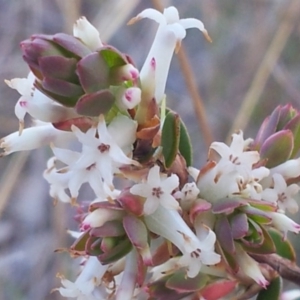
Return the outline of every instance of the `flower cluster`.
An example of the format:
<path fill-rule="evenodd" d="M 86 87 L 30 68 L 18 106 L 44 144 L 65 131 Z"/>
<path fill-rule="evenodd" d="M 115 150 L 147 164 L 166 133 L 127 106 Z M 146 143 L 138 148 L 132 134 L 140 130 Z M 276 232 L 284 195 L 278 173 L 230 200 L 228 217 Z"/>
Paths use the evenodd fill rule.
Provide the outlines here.
<path fill-rule="evenodd" d="M 230 299 L 252 289 L 256 294 L 268 291 L 268 287 L 277 283 L 278 274 L 255 257 L 274 254 L 295 262 L 295 254 L 286 237 L 288 231 L 300 233 L 300 226 L 287 216 L 286 211 L 293 213 L 299 209 L 295 198 L 299 191 L 300 159 L 296 157 L 300 144 L 300 114 L 289 105 L 278 107 L 264 122 L 255 139 L 244 139 L 242 131 L 233 134 L 230 146 L 220 142 L 211 143 L 206 164 L 199 169 L 192 167 L 192 152 L 187 131 L 179 115 L 166 107 L 164 92 L 169 68 L 173 52 L 179 48 L 188 28 L 198 28 L 209 41 L 210 39 L 201 21 L 194 19 L 180 19 L 176 7 L 169 7 L 162 13 L 152 9 L 146 9 L 128 23 L 132 24 L 143 18 L 151 18 L 159 24 L 155 39 L 143 66 L 139 72 L 132 58 L 113 47 L 102 42 L 96 29 L 83 17 L 74 24 L 73 36 L 61 33 L 53 35 L 38 34 L 21 43 L 23 56 L 31 71 L 27 78 L 17 78 L 6 82 L 8 86 L 18 91 L 21 96 L 15 107 L 15 113 L 20 123 L 19 130 L 1 139 L 2 156 L 18 151 L 29 150 L 49 145 L 55 155 L 49 159 L 43 176 L 50 186 L 50 196 L 56 200 L 80 206 L 76 219 L 79 223 L 77 231 L 71 232 L 75 240 L 69 251 L 72 256 L 82 258 L 82 271 L 73 283 L 60 275 L 62 287 L 55 289 L 64 297 L 82 299 Z M 87 182 L 95 196 L 87 207 L 80 203 L 80 187 Z M 34 119 L 33 127 L 24 128 L 25 113 Z M 76 151 L 66 148 L 71 141 Z"/>

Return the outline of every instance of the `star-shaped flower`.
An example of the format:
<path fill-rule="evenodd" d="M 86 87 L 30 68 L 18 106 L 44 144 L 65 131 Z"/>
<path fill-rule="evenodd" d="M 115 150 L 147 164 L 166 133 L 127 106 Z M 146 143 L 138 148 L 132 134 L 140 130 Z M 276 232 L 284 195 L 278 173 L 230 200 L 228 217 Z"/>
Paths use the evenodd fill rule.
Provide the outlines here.
<path fill-rule="evenodd" d="M 186 29 L 192 28 L 196 28 L 203 32 L 206 38 L 210 40 L 208 34 L 201 21 L 193 18 L 181 19 L 179 17 L 178 10 L 172 6 L 165 9 L 163 13 L 160 12 L 154 9 L 146 9 L 139 14 L 128 23 L 131 24 L 141 19 L 146 18 L 152 19 L 159 24 L 159 26 L 153 43 L 140 73 L 140 77 L 142 86 L 142 89 L 149 84 L 148 80 L 155 80 L 155 95 L 153 95 L 158 103 L 163 99 L 167 76 L 174 50 L 179 48 L 181 41 L 186 35 Z M 152 73 L 153 65 L 153 59 L 156 63 L 156 69 L 155 76 L 151 78 L 147 74 Z"/>
<path fill-rule="evenodd" d="M 94 191 L 97 197 L 104 198 L 111 195 L 113 188 L 113 175 L 118 172 L 118 168 L 123 165 L 128 165 L 132 164 L 137 165 L 139 164 L 126 155 L 131 153 L 132 144 L 135 140 L 136 123 L 127 117 L 119 114 L 107 127 L 103 115 L 100 119 L 97 128 L 91 128 L 85 133 L 73 125 L 72 129 L 75 135 L 82 144 L 82 152 L 77 152 L 66 149 L 52 148 L 57 159 L 67 165 L 64 168 L 46 173 L 45 177 L 50 183 L 52 187 L 52 192 L 56 191 L 57 194 L 62 193 L 62 189 L 68 188 L 73 199 L 77 198 L 80 188 L 83 183 L 88 182 Z M 61 186 L 59 178 L 63 177 L 68 183 Z"/>
<path fill-rule="evenodd" d="M 179 205 L 175 198 L 172 196 L 172 192 L 178 187 L 179 183 L 179 179 L 177 175 L 173 174 L 169 177 L 165 177 L 162 175 L 160 175 L 159 166 L 156 165 L 149 170 L 149 173 L 147 178 L 147 182 L 134 185 L 130 188 L 130 192 L 135 195 L 138 195 L 146 198 L 144 205 L 144 214 L 148 215 L 152 214 L 156 210 L 160 204 L 166 208 L 171 209 L 178 209 Z"/>
<path fill-rule="evenodd" d="M 294 198 L 292 197 L 294 196 L 299 192 L 300 188 L 297 184 L 292 184 L 288 186 L 282 175 L 281 175 L 277 173 L 272 176 L 273 180 L 273 187 L 271 188 L 266 188 L 262 193 L 262 195 L 263 199 L 277 204 L 279 208 L 280 209 L 284 212 L 286 209 L 290 212 L 295 214 L 298 210 L 298 205 Z"/>

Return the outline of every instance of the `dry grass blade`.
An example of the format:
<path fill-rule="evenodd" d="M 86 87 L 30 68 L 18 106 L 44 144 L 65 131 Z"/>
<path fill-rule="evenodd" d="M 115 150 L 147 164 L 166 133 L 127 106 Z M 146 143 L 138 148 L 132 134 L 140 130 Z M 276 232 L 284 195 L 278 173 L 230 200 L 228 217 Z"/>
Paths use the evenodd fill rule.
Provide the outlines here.
<path fill-rule="evenodd" d="M 288 6 L 285 16 L 282 20 L 274 37 L 264 57 L 262 62 L 255 75 L 250 87 L 245 96 L 240 109 L 237 115 L 229 132 L 226 140 L 229 141 L 232 133 L 236 130 L 239 129 L 243 130 L 248 123 L 252 113 L 259 100 L 268 79 L 280 55 L 284 48 L 295 25 L 295 21 L 299 15 L 300 7 L 300 0 L 291 0 Z"/>
<path fill-rule="evenodd" d="M 75 22 L 79 17 L 81 13 L 81 0 L 56 0 L 58 6 L 61 12 L 61 14 L 64 18 L 63 17 L 64 23 L 64 28 L 63 28 L 65 32 L 70 32 L 71 27 L 72 27 Z"/>
<path fill-rule="evenodd" d="M 110 1 L 105 1 L 101 4 L 101 8 L 96 16 L 92 22 L 96 27 L 102 29 L 101 34 L 101 38 L 104 41 L 108 41 L 120 27 L 127 23 L 130 18 L 130 16 L 135 8 L 139 2 L 139 0 L 133 0 L 129 1 L 123 0 L 114 0 Z"/>
<path fill-rule="evenodd" d="M 14 156 L 9 162 L 5 170 L 2 174 L 2 179 L 0 185 L 0 219 L 5 208 L 12 191 L 16 185 L 16 184 L 23 168 L 28 158 L 29 154 L 28 152 L 20 152 L 22 153 L 18 153 L 14 154 Z"/>

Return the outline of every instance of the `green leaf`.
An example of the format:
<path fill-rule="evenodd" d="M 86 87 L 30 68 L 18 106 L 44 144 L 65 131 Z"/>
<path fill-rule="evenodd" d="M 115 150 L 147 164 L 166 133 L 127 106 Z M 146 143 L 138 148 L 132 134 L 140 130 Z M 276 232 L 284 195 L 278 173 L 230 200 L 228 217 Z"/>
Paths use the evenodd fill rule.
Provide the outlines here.
<path fill-rule="evenodd" d="M 247 233 L 249 229 L 248 219 L 246 214 L 242 213 L 239 213 L 230 218 L 230 223 L 233 239 L 239 239 L 244 237 Z"/>
<path fill-rule="evenodd" d="M 300 147 L 300 114 L 297 114 L 293 119 L 288 122 L 284 128 L 285 129 L 289 129 L 293 133 L 294 141 L 294 147 L 291 155 L 290 158 L 295 158 L 295 157 L 299 151 Z"/>
<path fill-rule="evenodd" d="M 80 60 L 77 66 L 77 72 L 81 85 L 86 93 L 93 93 L 98 91 L 109 87 L 109 69 L 105 61 L 102 57 L 99 52 L 94 52 Z"/>
<path fill-rule="evenodd" d="M 257 300 L 279 300 L 280 298 L 282 287 L 282 281 L 280 277 L 278 277 L 271 281 L 271 282 L 267 287 L 266 289 L 262 289 L 259 293 L 256 299 Z"/>
<path fill-rule="evenodd" d="M 238 284 L 238 282 L 231 280 L 227 280 L 221 279 L 207 285 L 200 291 L 201 296 L 205 299 L 208 300 L 219 300 L 225 298 L 233 291 Z"/>
<path fill-rule="evenodd" d="M 296 256 L 295 251 L 292 245 L 288 240 L 284 240 L 282 234 L 278 231 L 272 228 L 271 227 L 268 231 L 275 245 L 276 249 L 276 253 L 282 257 L 294 262 L 296 261 Z"/>
<path fill-rule="evenodd" d="M 115 99 L 112 93 L 107 89 L 103 90 L 101 90 L 91 94 L 87 94 L 81 97 L 78 101 L 76 105 L 76 110 L 79 114 L 92 117 L 96 117 L 109 111 L 113 105 L 115 101 Z"/>
<path fill-rule="evenodd" d="M 166 283 L 166 287 L 176 291 L 176 292 L 181 293 L 193 292 L 203 288 L 206 284 L 208 280 L 208 276 L 203 273 L 199 273 L 196 277 L 192 278 L 187 277 L 186 274 L 185 270 L 182 269 L 178 271 L 168 279 Z"/>
<path fill-rule="evenodd" d="M 180 118 L 180 134 L 179 147 L 179 151 L 184 158 L 188 167 L 192 165 L 193 161 L 193 152 L 191 140 L 186 127 L 182 120 Z"/>
<path fill-rule="evenodd" d="M 226 264 L 231 270 L 231 272 L 236 273 L 238 272 L 239 268 L 239 266 L 236 260 L 235 255 L 232 255 L 230 254 L 225 250 L 221 247 L 218 247 L 220 253 L 223 259 Z"/>
<path fill-rule="evenodd" d="M 53 79 L 47 78 L 42 81 L 44 82 L 35 81 L 34 85 L 37 89 L 50 98 L 64 106 L 70 107 L 74 107 L 76 104 L 78 100 L 83 94 L 84 93 L 80 86 L 64 81 Z M 66 95 L 61 95 L 56 93 L 58 91 L 62 91 L 60 92 L 65 94 Z M 48 89 L 47 90 L 47 86 L 51 88 L 51 90 Z M 55 92 L 51 91 L 53 89 L 55 89 Z M 46 87 L 43 86 L 45 85 Z"/>
<path fill-rule="evenodd" d="M 124 235 L 125 235 L 125 231 L 123 227 L 121 222 L 118 220 L 111 220 L 113 221 L 108 221 L 104 223 L 105 224 L 99 227 L 92 228 L 90 232 L 90 235 L 96 237 L 118 237 Z"/>
<path fill-rule="evenodd" d="M 256 242 L 258 242 L 256 246 L 255 241 L 251 246 L 251 243 L 247 243 L 242 244 L 243 247 L 247 252 L 257 254 L 263 254 L 265 255 L 275 253 L 276 249 L 275 245 L 270 235 L 266 229 L 262 226 L 259 226 L 260 228 L 261 239 Z M 245 242 L 245 240 L 242 241 Z"/>
<path fill-rule="evenodd" d="M 99 50 L 99 52 L 105 61 L 109 68 L 111 68 L 125 65 L 127 62 L 125 55 L 115 48 L 111 46 L 105 46 Z"/>
<path fill-rule="evenodd" d="M 94 237 L 90 237 L 87 241 L 85 250 L 86 254 L 90 255 L 91 256 L 97 256 L 103 253 L 102 249 L 101 248 L 101 244 L 103 241 L 103 239 L 102 238 Z"/>
<path fill-rule="evenodd" d="M 114 103 L 112 107 L 107 113 L 105 116 L 105 120 L 107 124 L 111 124 L 109 123 L 119 114 L 123 114 L 115 103 Z"/>
<path fill-rule="evenodd" d="M 165 161 L 165 167 L 168 168 L 171 166 L 175 159 L 178 152 L 180 135 L 180 120 L 179 115 L 175 113 L 170 111 L 166 116 L 162 130 L 161 144 L 162 148 L 162 153 L 164 157 Z"/>
<path fill-rule="evenodd" d="M 53 36 L 53 41 L 68 51 L 73 55 L 75 55 L 79 57 L 83 57 L 91 53 L 91 50 L 83 43 L 78 39 L 71 35 L 70 35 L 63 33 L 58 33 Z"/>
<path fill-rule="evenodd" d="M 294 138 L 292 132 L 289 130 L 282 130 L 277 132 L 268 138 L 263 144 L 260 150 L 260 156 L 262 160 L 267 159 L 266 167 L 271 168 L 276 166 L 288 160 L 292 153 L 294 146 Z"/>
<path fill-rule="evenodd" d="M 298 112 L 297 111 L 291 104 L 287 104 L 283 106 L 278 106 L 280 110 L 280 117 L 278 122 L 276 131 L 282 130 L 287 123 L 295 117 Z"/>
<path fill-rule="evenodd" d="M 164 277 L 151 283 L 147 286 L 149 295 L 149 300 L 178 300 L 182 299 L 185 295 L 188 295 L 188 293 L 184 294 L 180 294 L 175 291 L 170 289 L 166 287 L 166 283 L 168 279 L 171 276 L 164 276 Z"/>
<path fill-rule="evenodd" d="M 80 83 L 77 75 L 75 71 L 76 71 L 77 60 L 74 58 L 68 58 L 61 56 L 45 56 L 47 57 L 43 57 L 39 58 L 39 65 L 42 73 L 44 77 L 49 77 L 58 79 L 71 82 L 76 84 Z"/>
<path fill-rule="evenodd" d="M 128 215 L 123 218 L 123 226 L 126 232 L 126 233 L 132 244 L 137 250 L 142 257 L 145 265 L 151 265 L 152 263 L 152 258 L 148 241 L 148 231 L 146 226 L 142 220 L 138 218 L 133 215 Z"/>
<path fill-rule="evenodd" d="M 130 252 L 132 248 L 132 243 L 131 245 L 130 241 L 126 238 L 124 239 L 118 243 L 118 245 L 108 252 L 106 252 L 98 256 L 98 258 L 101 262 L 103 264 L 108 264 L 114 262 L 123 257 Z"/>
<path fill-rule="evenodd" d="M 222 248 L 230 254 L 234 254 L 235 252 L 235 247 L 232 234 L 231 228 L 228 220 L 226 216 L 222 215 L 216 220 L 215 227 L 215 232 L 218 240 Z"/>
<path fill-rule="evenodd" d="M 86 244 L 90 236 L 89 233 L 89 231 L 85 231 L 80 237 L 76 239 L 72 246 L 70 248 L 72 252 L 85 252 Z"/>
<path fill-rule="evenodd" d="M 277 106 L 270 116 L 266 117 L 261 126 L 253 143 L 254 150 L 260 151 L 259 150 L 266 139 L 270 136 L 276 132 L 277 125 L 279 120 L 281 106 Z"/>
<path fill-rule="evenodd" d="M 247 214 L 248 218 L 250 218 L 254 221 L 260 224 L 270 224 L 272 220 L 271 216 L 268 213 L 254 207 L 250 206 L 243 206 L 240 210 Z"/>

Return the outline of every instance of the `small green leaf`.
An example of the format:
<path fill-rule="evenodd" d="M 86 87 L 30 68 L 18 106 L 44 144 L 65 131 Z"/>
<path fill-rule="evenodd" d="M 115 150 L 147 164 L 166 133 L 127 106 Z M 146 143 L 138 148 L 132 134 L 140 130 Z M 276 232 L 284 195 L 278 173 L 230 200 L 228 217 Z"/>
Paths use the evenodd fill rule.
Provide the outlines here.
<path fill-rule="evenodd" d="M 293 133 L 294 141 L 294 147 L 291 155 L 290 158 L 295 158 L 295 157 L 299 151 L 300 147 L 300 114 L 297 114 L 293 119 L 288 122 L 284 128 L 285 129 L 289 129 Z"/>
<path fill-rule="evenodd" d="M 76 84 L 56 78 L 44 77 L 42 84 L 43 88 L 52 93 L 56 95 L 71 98 L 77 97 L 77 99 L 81 96 L 82 96 L 84 92 L 80 85 Z"/>
<path fill-rule="evenodd" d="M 175 290 L 172 290 L 166 287 L 166 283 L 168 279 L 171 276 L 164 276 L 164 277 L 149 284 L 148 286 L 149 300 L 179 300 L 181 299 L 186 295 L 177 293 Z M 188 293 L 185 294 L 188 295 Z"/>
<path fill-rule="evenodd" d="M 118 220 L 111 220 L 113 221 L 108 221 L 104 223 L 105 224 L 99 227 L 92 228 L 90 232 L 90 235 L 96 237 L 116 237 L 120 236 L 125 235 L 125 231 L 123 227 L 121 222 Z"/>
<path fill-rule="evenodd" d="M 282 130 L 277 132 L 268 138 L 263 144 L 260 150 L 260 156 L 262 160 L 267 159 L 266 167 L 271 168 L 276 166 L 288 160 L 292 153 L 294 146 L 294 138 L 292 132 L 289 130 Z"/>
<path fill-rule="evenodd" d="M 223 259 L 226 264 L 231 270 L 231 272 L 236 273 L 238 272 L 239 268 L 239 266 L 236 260 L 235 255 L 233 255 L 229 254 L 226 250 L 221 247 L 218 247 L 220 253 Z"/>
<path fill-rule="evenodd" d="M 108 264 L 114 262 L 123 257 L 130 252 L 132 248 L 132 244 L 130 242 L 127 238 L 124 238 L 123 240 L 118 243 L 118 245 L 113 248 L 113 249 L 98 256 L 98 258 L 101 262 L 103 264 Z"/>
<path fill-rule="evenodd" d="M 282 280 L 280 277 L 276 277 L 278 278 L 273 279 L 267 287 L 266 289 L 262 289 L 259 293 L 256 299 L 257 300 L 279 300 L 280 298 L 281 293 L 282 289 Z"/>
<path fill-rule="evenodd" d="M 280 110 L 280 115 L 276 131 L 282 130 L 287 123 L 295 117 L 298 112 L 291 104 L 287 104 L 283 106 L 278 106 Z"/>
<path fill-rule="evenodd" d="M 288 240 L 284 240 L 282 234 L 278 231 L 272 228 L 271 227 L 268 231 L 275 245 L 276 249 L 276 253 L 282 257 L 294 262 L 296 261 L 296 256 L 294 248 Z"/>
<path fill-rule="evenodd" d="M 247 205 L 247 201 L 245 199 L 239 198 L 224 198 L 213 204 L 212 211 L 215 214 L 219 214 L 223 213 L 228 214 L 232 213 L 236 208 Z"/>
<path fill-rule="evenodd" d="M 226 280 L 222 279 L 209 284 L 204 287 L 200 292 L 201 296 L 205 299 L 208 300 L 219 300 L 224 298 L 230 294 L 238 284 L 238 282 L 231 280 Z"/>
<path fill-rule="evenodd" d="M 102 241 L 103 243 L 103 239 L 101 238 L 96 237 L 92 237 L 90 236 L 85 246 L 85 250 L 86 254 L 90 255 L 91 256 L 96 256 L 102 254 L 103 252 L 100 247 L 101 243 Z"/>
<path fill-rule="evenodd" d="M 81 85 L 86 93 L 93 93 L 98 91 L 109 87 L 109 69 L 105 61 L 102 57 L 99 52 L 94 52 L 89 55 L 81 59 L 77 65 L 77 74 L 79 78 Z"/>
<path fill-rule="evenodd" d="M 240 210 L 245 213 L 246 213 L 248 217 L 252 219 L 254 221 L 260 224 L 270 224 L 272 220 L 271 216 L 266 212 L 251 206 L 243 206 Z"/>
<path fill-rule="evenodd" d="M 162 134 L 161 141 L 162 151 L 165 161 L 165 167 L 168 168 L 171 166 L 175 159 L 178 152 L 180 136 L 180 120 L 179 115 L 175 113 L 170 111 L 166 116 L 162 130 Z"/>
<path fill-rule="evenodd" d="M 78 39 L 71 35 L 70 35 L 63 33 L 58 33 L 53 36 L 53 41 L 68 51 L 73 55 L 75 54 L 75 55 L 79 57 L 83 57 L 91 53 L 91 50 L 83 43 Z"/>
<path fill-rule="evenodd" d="M 96 117 L 109 111 L 113 105 L 115 101 L 115 99 L 112 93 L 107 89 L 103 90 L 101 90 L 91 94 L 87 94 L 81 97 L 78 101 L 76 105 L 76 110 L 79 114 L 92 117 Z"/>
<path fill-rule="evenodd" d="M 248 219 L 246 214 L 242 213 L 239 213 L 230 218 L 230 224 L 233 237 L 233 239 L 239 239 L 244 237 L 247 233 L 249 229 Z"/>
<path fill-rule="evenodd" d="M 262 124 L 252 145 L 254 149 L 259 151 L 259 150 L 266 139 L 270 136 L 276 132 L 277 125 L 279 120 L 281 106 L 277 106 L 270 116 L 266 117 Z"/>
<path fill-rule="evenodd" d="M 215 227 L 215 232 L 218 240 L 222 248 L 228 252 L 230 254 L 234 254 L 235 252 L 235 247 L 232 234 L 231 228 L 228 220 L 226 216 L 222 215 L 216 220 Z"/>
<path fill-rule="evenodd" d="M 192 278 L 187 277 L 186 274 L 185 270 L 182 269 L 178 271 L 168 279 L 166 283 L 166 287 L 176 291 L 176 292 L 181 293 L 193 292 L 203 288 L 206 284 L 208 280 L 208 276 L 203 273 L 199 273 L 196 277 Z"/>
<path fill-rule="evenodd" d="M 247 252 L 257 254 L 270 254 L 275 253 L 276 249 L 275 245 L 270 235 L 266 229 L 262 226 L 258 226 L 260 227 L 260 237 L 257 241 L 257 244 L 255 244 L 255 240 L 253 244 L 249 243 L 245 243 L 245 240 L 243 240 L 244 244 L 242 244 L 243 247 Z"/>
<path fill-rule="evenodd" d="M 38 81 L 35 81 L 34 85 L 37 89 L 50 98 L 64 106 L 70 107 L 74 107 L 80 97 L 83 95 L 83 91 L 80 86 L 62 81 L 48 78 L 44 79 L 43 83 Z M 66 94 L 65 92 L 67 91 L 72 92 L 72 96 L 70 93 L 66 95 L 60 95 L 45 88 L 44 85 L 48 86 L 48 87 L 54 85 L 56 90 Z M 64 90 L 65 86 L 67 88 Z"/>
<path fill-rule="evenodd" d="M 111 124 L 110 123 L 118 114 L 122 114 L 122 113 L 116 104 L 114 103 L 112 107 L 105 116 L 105 120 L 107 124 Z"/>
<path fill-rule="evenodd" d="M 68 58 L 61 56 L 45 56 L 47 57 L 43 57 L 39 58 L 39 65 L 42 73 L 44 77 L 49 77 L 67 81 L 77 84 L 79 83 L 79 80 L 77 75 L 75 71 L 76 71 L 77 60 L 74 58 Z"/>
<path fill-rule="evenodd" d="M 135 246 L 137 250 L 142 257 L 145 265 L 151 265 L 152 263 L 152 258 L 148 241 L 148 231 L 143 221 L 133 215 L 128 215 L 123 218 L 123 226 L 125 230 L 127 235 L 133 246 Z"/>
<path fill-rule="evenodd" d="M 111 46 L 103 46 L 99 51 L 102 57 L 105 61 L 109 68 L 117 67 L 125 65 L 127 62 L 125 55 L 115 48 Z"/>
<path fill-rule="evenodd" d="M 89 240 L 90 234 L 89 236 L 89 231 L 87 231 L 83 233 L 82 234 L 79 238 L 77 238 L 71 247 L 71 251 L 80 252 L 84 252 L 85 250 L 86 245 L 88 238 Z"/>
<path fill-rule="evenodd" d="M 191 140 L 186 127 L 182 120 L 180 120 L 180 134 L 179 147 L 179 151 L 184 158 L 188 167 L 192 165 L 193 161 L 193 152 Z"/>

